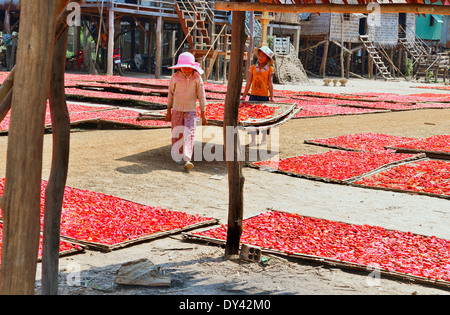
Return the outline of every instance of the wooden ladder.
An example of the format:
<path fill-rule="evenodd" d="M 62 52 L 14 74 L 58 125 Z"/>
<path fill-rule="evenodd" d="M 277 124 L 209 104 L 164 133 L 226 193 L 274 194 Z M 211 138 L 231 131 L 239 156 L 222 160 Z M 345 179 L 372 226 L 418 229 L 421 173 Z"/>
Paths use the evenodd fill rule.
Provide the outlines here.
<path fill-rule="evenodd" d="M 360 39 L 363 44 L 373 60 L 378 70 L 378 71 L 385 80 L 395 80 L 395 79 L 392 75 L 388 70 L 388 69 L 383 61 L 381 56 L 374 44 L 372 40 L 369 37 L 369 35 L 360 35 Z"/>

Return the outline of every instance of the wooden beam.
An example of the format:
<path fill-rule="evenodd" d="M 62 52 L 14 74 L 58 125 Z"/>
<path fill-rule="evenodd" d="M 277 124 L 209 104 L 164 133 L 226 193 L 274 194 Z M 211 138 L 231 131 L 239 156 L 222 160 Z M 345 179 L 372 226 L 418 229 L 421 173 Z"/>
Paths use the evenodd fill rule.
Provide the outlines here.
<path fill-rule="evenodd" d="M 70 119 L 66 101 L 64 80 L 65 76 L 66 50 L 69 32 L 69 28 L 66 28 L 64 32 L 57 42 L 54 50 L 49 100 L 52 122 L 53 151 L 51 171 L 45 194 L 44 226 L 43 241 L 42 281 L 42 294 L 47 295 L 58 295 L 58 290 L 59 257 L 60 237 L 61 215 L 64 193 L 67 177 L 69 160 L 70 142 Z"/>
<path fill-rule="evenodd" d="M 243 220 L 244 206 L 243 195 L 245 179 L 242 172 L 243 163 L 239 161 L 238 152 L 240 148 L 239 137 L 235 132 L 239 124 L 238 120 L 243 77 L 244 56 L 246 36 L 242 36 L 245 32 L 245 12 L 234 12 L 232 25 L 230 69 L 229 82 L 225 104 L 224 127 L 224 139 L 226 154 L 226 160 L 228 168 L 229 203 L 228 226 L 228 232 L 225 253 L 225 257 L 228 257 L 239 254 L 239 250 L 240 240 L 243 229 Z"/>
<path fill-rule="evenodd" d="M 160 79 L 162 72 L 162 43 L 163 37 L 162 39 L 163 27 L 163 21 L 162 17 L 158 17 L 157 19 L 156 34 L 156 54 L 155 77 L 156 79 Z"/>
<path fill-rule="evenodd" d="M 299 53 L 304 51 L 313 49 L 318 47 L 319 46 L 328 42 L 328 40 L 325 40 L 321 41 L 311 46 L 301 49 L 298 51 Z"/>
<path fill-rule="evenodd" d="M 111 8 L 109 8 L 108 15 L 108 40 L 107 67 L 107 75 L 112 76 L 114 71 L 114 47 L 115 39 L 114 41 L 115 36 L 114 17 L 114 10 Z"/>
<path fill-rule="evenodd" d="M 330 43 L 330 42 L 331 41 L 327 40 L 324 45 L 324 49 L 319 73 L 324 79 L 326 76 L 326 67 L 328 56 L 328 51 Z"/>
<path fill-rule="evenodd" d="M 67 4 L 69 0 L 45 1 L 21 0 L 21 36 L 19 42 L 15 80 L 12 101 L 12 109 L 7 154 L 6 178 L 2 206 L 4 222 L 0 278 L 0 294 L 7 295 L 34 295 L 38 252 L 40 236 L 40 203 L 44 125 L 46 106 L 50 81 L 57 18 Z"/>
<path fill-rule="evenodd" d="M 228 2 L 220 1 L 215 3 L 215 9 L 222 11 L 253 11 L 287 13 L 303 13 L 307 12 L 324 13 L 362 13 L 366 14 L 375 12 L 375 7 L 362 4 L 307 4 L 286 4 L 264 3 L 254 2 L 256 3 L 244 2 Z M 426 14 L 435 14 L 450 15 L 450 6 L 421 4 L 380 4 L 376 11 L 379 13 L 403 13 Z"/>

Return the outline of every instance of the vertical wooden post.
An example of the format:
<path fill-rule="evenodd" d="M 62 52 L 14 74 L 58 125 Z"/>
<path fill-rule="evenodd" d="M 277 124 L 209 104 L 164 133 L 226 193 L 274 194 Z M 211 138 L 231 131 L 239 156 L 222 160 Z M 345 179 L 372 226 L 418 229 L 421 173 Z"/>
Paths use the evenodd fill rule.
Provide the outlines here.
<path fill-rule="evenodd" d="M 42 294 L 49 295 L 58 295 L 58 289 L 59 256 L 60 236 L 61 212 L 68 171 L 70 144 L 70 119 L 67 107 L 64 87 L 64 83 L 66 51 L 68 36 L 68 27 L 56 42 L 54 53 L 49 100 L 52 120 L 53 152 L 51 171 L 49 180 L 46 188 L 45 201 L 44 224 L 43 247 L 42 278 Z"/>
<path fill-rule="evenodd" d="M 81 37 L 80 39 L 81 33 L 81 26 L 76 26 L 74 27 L 73 44 L 74 54 L 77 54 L 81 49 Z"/>
<path fill-rule="evenodd" d="M 309 50 L 308 48 L 309 44 L 309 40 L 307 36 L 306 40 L 304 53 L 303 58 L 303 65 L 305 70 L 307 70 L 308 66 L 308 58 Z"/>
<path fill-rule="evenodd" d="M 365 71 L 366 55 L 366 50 L 364 47 L 361 51 L 361 76 L 364 77 Z"/>
<path fill-rule="evenodd" d="M 0 294 L 11 295 L 30 295 L 34 293 L 37 260 L 40 237 L 40 202 L 44 124 L 46 105 L 49 87 L 57 17 L 68 2 L 64 0 L 44 1 L 21 0 L 21 35 L 17 58 L 17 69 L 15 78 L 7 155 L 6 179 L 2 207 L 3 205 L 4 224 L 0 281 Z"/>
<path fill-rule="evenodd" d="M 156 59 L 155 74 L 155 78 L 158 79 L 161 77 L 162 65 L 162 39 L 163 25 L 163 21 L 161 16 L 157 17 L 156 38 Z"/>
<path fill-rule="evenodd" d="M 108 9 L 108 40 L 107 67 L 107 75 L 113 75 L 114 69 L 114 39 L 115 35 L 114 16 L 114 10 L 112 6 Z"/>
<path fill-rule="evenodd" d="M 5 9 L 4 27 L 4 31 L 9 35 L 11 35 L 11 24 L 10 26 L 11 20 L 11 16 L 10 11 L 8 8 L 6 11 Z M 6 66 L 8 71 L 10 71 L 13 67 L 14 66 L 12 60 L 11 61 L 12 46 L 8 47 L 7 46 L 6 55 Z"/>
<path fill-rule="evenodd" d="M 370 53 L 368 53 L 368 75 L 369 79 L 374 79 L 373 70 L 373 59 Z"/>
<path fill-rule="evenodd" d="M 341 74 L 341 78 L 344 78 L 345 74 L 344 65 L 344 37 L 343 33 L 344 23 L 344 17 L 342 13 L 341 14 L 341 39 L 340 46 L 341 44 L 340 51 L 340 60 Z"/>
<path fill-rule="evenodd" d="M 225 252 L 225 256 L 237 255 L 239 252 L 240 239 L 242 232 L 244 205 L 243 198 L 244 184 L 245 180 L 242 170 L 242 163 L 238 159 L 238 154 L 239 146 L 238 135 L 234 132 L 238 124 L 238 120 L 241 92 L 242 88 L 245 44 L 246 39 L 245 32 L 245 12 L 233 12 L 232 36 L 229 82 L 225 105 L 224 130 L 224 140 L 228 170 L 229 194 L 228 234 Z M 231 147 L 231 141 L 235 144 Z"/>
<path fill-rule="evenodd" d="M 155 33 L 155 25 L 154 20 L 155 19 L 151 18 L 149 20 L 149 34 L 148 32 L 149 40 L 149 45 L 148 50 L 149 58 L 148 74 L 151 74 L 152 72 L 152 58 L 154 49 Z"/>
<path fill-rule="evenodd" d="M 352 53 L 351 52 L 347 52 L 346 65 L 346 78 L 349 79 L 350 73 L 350 66 L 352 55 Z M 349 51 L 351 51 L 352 45 L 349 41 L 348 46 Z"/>
<path fill-rule="evenodd" d="M 322 59 L 320 70 L 320 74 L 324 79 L 326 76 L 326 67 L 328 55 L 328 51 L 330 43 L 330 42 L 331 41 L 327 40 L 324 45 L 324 49 Z"/>

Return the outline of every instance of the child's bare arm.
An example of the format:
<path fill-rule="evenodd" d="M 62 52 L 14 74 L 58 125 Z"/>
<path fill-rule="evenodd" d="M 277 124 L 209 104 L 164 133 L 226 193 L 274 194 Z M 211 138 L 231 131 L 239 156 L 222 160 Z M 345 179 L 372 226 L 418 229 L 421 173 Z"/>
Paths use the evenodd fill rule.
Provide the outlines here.
<path fill-rule="evenodd" d="M 274 93 L 273 80 L 273 76 L 275 75 L 271 74 L 269 77 L 268 88 L 269 86 L 270 100 L 272 102 L 274 102 Z"/>
<path fill-rule="evenodd" d="M 253 75 L 251 71 L 249 71 L 248 74 L 246 86 L 242 97 L 241 100 L 245 101 L 247 97 L 247 96 L 252 84 L 252 77 Z"/>

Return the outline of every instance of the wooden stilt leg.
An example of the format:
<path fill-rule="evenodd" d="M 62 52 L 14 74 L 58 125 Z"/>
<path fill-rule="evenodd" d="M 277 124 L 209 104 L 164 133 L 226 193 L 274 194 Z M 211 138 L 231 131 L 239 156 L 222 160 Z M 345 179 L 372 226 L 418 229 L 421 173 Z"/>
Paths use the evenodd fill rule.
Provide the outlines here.
<path fill-rule="evenodd" d="M 42 278 L 42 294 L 49 295 L 58 295 L 58 289 L 59 256 L 60 236 L 61 212 L 68 171 L 70 144 L 70 119 L 67 107 L 64 85 L 66 51 L 68 36 L 68 27 L 57 42 L 54 51 L 52 73 L 49 100 L 52 120 L 53 142 L 53 153 L 50 177 L 46 188 L 45 201 L 43 247 Z"/>
<path fill-rule="evenodd" d="M 6 179 L 2 205 L 3 207 L 4 223 L 0 280 L 0 294 L 11 295 L 29 295 L 34 294 L 37 260 L 40 236 L 40 191 L 41 185 L 43 140 L 45 112 L 49 86 L 57 18 L 69 1 L 64 0 L 44 1 L 21 0 L 21 38 L 18 50 L 14 89 L 12 100 L 12 107 L 7 156 Z"/>
<path fill-rule="evenodd" d="M 230 132 L 230 129 L 235 129 L 238 125 L 238 118 L 243 76 L 243 68 L 244 64 L 243 59 L 245 48 L 245 37 L 237 34 L 245 34 L 245 12 L 233 12 L 232 37 L 232 56 L 230 62 L 230 71 L 228 91 L 227 93 L 224 123 L 225 128 L 224 135 L 227 154 L 227 162 L 229 178 L 229 203 L 228 234 L 225 255 L 227 257 L 238 254 L 243 221 L 243 192 L 245 179 L 242 172 L 242 162 L 238 161 L 237 152 L 239 150 L 238 137 L 234 132 Z M 234 139 L 230 139 L 230 134 L 233 134 Z M 230 142 L 235 142 L 232 147 Z"/>

